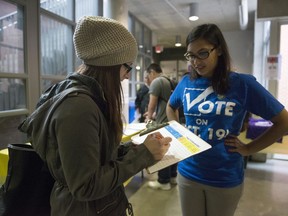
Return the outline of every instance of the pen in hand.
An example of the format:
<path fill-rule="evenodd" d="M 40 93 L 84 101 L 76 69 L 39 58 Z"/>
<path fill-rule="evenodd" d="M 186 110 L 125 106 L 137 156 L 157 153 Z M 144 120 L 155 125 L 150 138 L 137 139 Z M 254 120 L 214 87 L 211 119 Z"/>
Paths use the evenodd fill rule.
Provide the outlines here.
<path fill-rule="evenodd" d="M 161 160 L 164 156 L 168 150 L 170 146 L 170 142 L 172 141 L 172 138 L 168 137 L 163 137 L 163 135 L 161 133 L 157 132 L 156 133 L 150 134 L 147 137 L 144 142 L 144 144 L 148 149 L 151 153 L 156 161 Z"/>
<path fill-rule="evenodd" d="M 153 135 L 156 139 L 160 140 L 160 139 L 164 138 L 161 133 L 154 133 Z"/>

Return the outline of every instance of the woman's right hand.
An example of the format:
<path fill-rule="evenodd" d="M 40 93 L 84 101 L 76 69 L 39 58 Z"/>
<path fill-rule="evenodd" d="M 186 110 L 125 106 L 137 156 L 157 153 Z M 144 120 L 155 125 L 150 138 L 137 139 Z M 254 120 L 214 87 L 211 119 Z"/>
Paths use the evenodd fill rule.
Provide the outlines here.
<path fill-rule="evenodd" d="M 155 160 L 157 161 L 162 159 L 167 152 L 170 146 L 170 142 L 172 141 L 172 138 L 168 137 L 163 137 L 160 132 L 156 132 L 152 134 L 149 134 L 146 138 L 144 142 L 144 144 L 148 149 L 154 157 Z"/>

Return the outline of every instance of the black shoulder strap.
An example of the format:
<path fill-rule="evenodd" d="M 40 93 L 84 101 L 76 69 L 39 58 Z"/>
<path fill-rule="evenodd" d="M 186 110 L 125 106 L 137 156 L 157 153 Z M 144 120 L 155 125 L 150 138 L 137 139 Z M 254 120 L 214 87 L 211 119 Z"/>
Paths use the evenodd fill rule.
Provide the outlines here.
<path fill-rule="evenodd" d="M 160 76 L 162 77 L 169 81 L 171 90 L 170 94 L 172 94 L 173 90 L 174 92 L 175 87 L 172 82 L 169 78 L 165 76 Z M 167 104 L 168 101 L 162 97 L 160 95 L 159 97 L 160 99 L 165 101 Z"/>
<path fill-rule="evenodd" d="M 171 94 L 175 88 L 175 86 L 172 82 L 171 79 L 167 78 L 169 77 L 163 76 L 162 77 L 168 80 L 170 84 L 171 90 Z"/>
<path fill-rule="evenodd" d="M 18 127 L 19 130 L 27 133 L 28 131 L 31 132 L 30 121 L 34 119 L 39 113 L 45 115 L 47 114 L 48 116 L 49 120 L 51 117 L 52 116 L 46 113 L 53 113 L 56 109 L 69 94 L 74 92 L 83 93 L 88 95 L 93 98 L 93 95 L 87 90 L 83 88 L 76 87 L 72 87 L 68 89 L 67 89 L 60 93 L 52 97 L 45 102 L 40 106 L 36 108 L 32 114 L 27 117 Z"/>

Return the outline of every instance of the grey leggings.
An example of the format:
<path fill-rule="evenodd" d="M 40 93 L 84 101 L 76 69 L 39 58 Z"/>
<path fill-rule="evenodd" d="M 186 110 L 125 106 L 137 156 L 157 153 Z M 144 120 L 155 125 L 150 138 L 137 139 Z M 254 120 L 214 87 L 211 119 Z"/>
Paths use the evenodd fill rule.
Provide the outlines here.
<path fill-rule="evenodd" d="M 178 174 L 178 184 L 180 196 L 181 206 L 182 212 L 182 216 L 233 216 L 243 192 L 243 184 L 232 188 L 223 188 L 213 187 L 205 185 L 189 180 L 182 176 L 183 175 Z"/>

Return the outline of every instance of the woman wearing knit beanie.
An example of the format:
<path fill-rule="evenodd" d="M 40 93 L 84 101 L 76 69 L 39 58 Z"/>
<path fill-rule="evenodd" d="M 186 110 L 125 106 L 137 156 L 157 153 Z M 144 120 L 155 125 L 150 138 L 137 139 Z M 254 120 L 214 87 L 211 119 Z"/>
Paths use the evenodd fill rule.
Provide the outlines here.
<path fill-rule="evenodd" d="M 77 72 L 69 75 L 65 80 L 49 88 L 41 97 L 37 106 L 37 110 L 30 115 L 21 126 L 20 130 L 27 133 L 30 141 L 35 150 L 46 163 L 55 181 L 50 197 L 51 211 L 51 216 L 84 216 L 95 215 L 116 216 L 133 215 L 132 208 L 127 199 L 123 187 L 123 183 L 138 172 L 160 160 L 168 150 L 171 138 L 167 137 L 160 139 L 155 139 L 155 134 L 148 136 L 143 145 L 118 145 L 121 141 L 123 128 L 122 119 L 122 100 L 123 94 L 120 82 L 129 78 L 129 74 L 137 54 L 137 47 L 136 40 L 123 25 L 112 19 L 94 16 L 87 16 L 80 19 L 76 27 L 73 39 L 77 56 L 84 62 Z"/>

